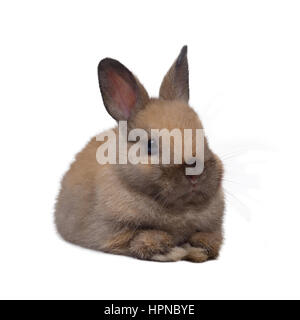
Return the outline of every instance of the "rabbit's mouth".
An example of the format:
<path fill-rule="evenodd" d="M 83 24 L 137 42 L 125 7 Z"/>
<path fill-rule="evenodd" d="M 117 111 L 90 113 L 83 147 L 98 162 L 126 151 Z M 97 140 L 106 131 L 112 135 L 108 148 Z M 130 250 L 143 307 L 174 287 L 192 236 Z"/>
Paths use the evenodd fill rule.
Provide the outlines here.
<path fill-rule="evenodd" d="M 179 207 L 182 205 L 189 205 L 196 206 L 202 205 L 210 201 L 215 195 L 218 191 L 221 185 L 223 173 L 223 169 L 221 164 L 218 158 L 211 158 L 205 162 L 204 170 L 201 175 L 195 176 L 184 176 L 180 183 L 174 182 L 174 186 L 168 196 L 166 196 L 171 206 L 175 207 Z"/>

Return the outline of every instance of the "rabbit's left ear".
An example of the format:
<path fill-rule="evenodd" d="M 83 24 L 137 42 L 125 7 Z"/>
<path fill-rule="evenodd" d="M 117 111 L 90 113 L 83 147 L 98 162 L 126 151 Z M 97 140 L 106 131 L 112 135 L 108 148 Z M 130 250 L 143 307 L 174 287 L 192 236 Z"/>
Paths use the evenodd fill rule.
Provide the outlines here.
<path fill-rule="evenodd" d="M 167 100 L 182 100 L 188 103 L 189 97 L 189 75 L 187 55 L 187 46 L 184 46 L 181 51 L 179 55 L 164 78 L 161 85 L 159 94 L 160 98 Z"/>
<path fill-rule="evenodd" d="M 102 59 L 98 66 L 98 76 L 100 89 L 105 107 L 110 115 L 117 121 L 123 120 L 127 120 L 135 113 L 143 108 L 149 100 L 148 94 L 142 85 L 134 75 L 122 64 L 118 61 L 110 58 Z"/>

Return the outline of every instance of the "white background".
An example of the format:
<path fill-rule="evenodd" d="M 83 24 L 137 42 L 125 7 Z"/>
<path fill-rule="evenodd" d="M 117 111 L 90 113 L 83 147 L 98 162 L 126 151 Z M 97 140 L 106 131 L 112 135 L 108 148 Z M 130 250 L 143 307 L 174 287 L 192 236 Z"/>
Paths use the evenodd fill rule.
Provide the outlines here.
<path fill-rule="evenodd" d="M 0 179 L 1 196 L 0 209 L 0 298 L 61 299 L 255 299 L 300 298 L 299 255 L 300 234 L 299 188 L 300 32 L 300 1 L 175 1 L 10 1 L 0 3 L 0 104 L 1 156 Z M 204 123 L 211 146 L 224 160 L 226 167 L 227 208 L 225 225 L 226 241 L 219 260 L 203 264 L 147 262 L 90 251 L 63 242 L 56 233 L 53 222 L 53 209 L 61 178 L 75 155 L 93 135 L 114 125 L 102 104 L 96 72 L 98 61 L 107 56 L 118 59 L 134 72 L 152 95 L 156 95 L 162 78 L 184 44 L 189 45 L 191 104 L 198 112 Z"/>

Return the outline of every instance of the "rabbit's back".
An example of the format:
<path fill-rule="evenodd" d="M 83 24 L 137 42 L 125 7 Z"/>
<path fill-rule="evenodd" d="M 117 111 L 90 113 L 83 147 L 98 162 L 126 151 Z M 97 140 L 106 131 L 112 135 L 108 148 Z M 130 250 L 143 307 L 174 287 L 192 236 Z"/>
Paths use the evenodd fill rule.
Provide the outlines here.
<path fill-rule="evenodd" d="M 96 201 L 96 189 L 95 180 L 97 173 L 103 167 L 97 162 L 96 157 L 97 148 L 104 142 L 97 141 L 94 136 L 79 154 L 77 154 L 75 160 L 71 165 L 69 169 L 64 176 L 61 183 L 61 188 L 57 200 L 55 208 L 55 221 L 58 232 L 65 240 L 76 243 L 80 242 L 81 235 L 84 231 L 86 223 L 89 219 L 89 216 L 93 214 Z"/>

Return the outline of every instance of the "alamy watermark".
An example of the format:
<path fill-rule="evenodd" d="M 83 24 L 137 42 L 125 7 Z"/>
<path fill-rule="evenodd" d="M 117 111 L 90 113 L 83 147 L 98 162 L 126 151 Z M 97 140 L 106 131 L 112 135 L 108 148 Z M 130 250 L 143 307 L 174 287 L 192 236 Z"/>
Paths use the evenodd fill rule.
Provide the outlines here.
<path fill-rule="evenodd" d="M 120 121 L 117 131 L 113 130 L 100 133 L 95 140 L 104 142 L 97 148 L 96 158 L 99 164 L 129 164 L 160 164 L 164 165 L 177 164 L 181 164 L 185 163 L 186 167 L 185 171 L 186 175 L 199 175 L 203 172 L 204 166 L 204 133 L 203 129 L 174 129 L 170 130 L 166 129 L 150 129 L 149 131 L 142 129 L 133 129 L 128 132 L 127 121 Z M 130 146 L 127 145 L 129 140 Z"/>

